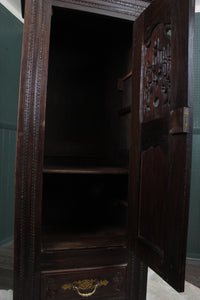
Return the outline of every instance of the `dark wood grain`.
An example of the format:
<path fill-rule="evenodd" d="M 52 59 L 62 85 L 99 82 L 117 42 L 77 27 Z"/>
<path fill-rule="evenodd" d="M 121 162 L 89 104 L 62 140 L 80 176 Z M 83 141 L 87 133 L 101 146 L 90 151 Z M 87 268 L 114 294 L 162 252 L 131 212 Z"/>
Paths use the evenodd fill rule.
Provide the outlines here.
<path fill-rule="evenodd" d="M 99 1 L 71 0 L 73 1 L 65 0 L 54 0 L 53 3 L 56 6 L 71 8 L 73 9 L 87 11 L 99 14 L 107 15 L 112 16 L 117 18 L 121 18 L 129 20 L 134 21 L 143 10 L 148 6 L 150 1 L 152 0 L 144 0 L 138 1 L 136 0 L 131 2 L 125 1 L 108 0 L 108 1 L 101 0 Z"/>
<path fill-rule="evenodd" d="M 132 3 L 125 1 L 110 0 L 105 2 L 106 1 L 89 1 L 81 0 L 83 1 L 77 0 L 55 0 L 52 5 L 63 7 L 80 10 L 89 11 L 95 13 L 97 13 L 107 15 L 112 15 L 112 16 L 126 19 L 134 21 L 139 15 L 149 4 L 152 0 L 143 0 L 131 2 Z M 24 14 L 25 0 L 21 0 L 22 14 L 24 18 Z"/>
<path fill-rule="evenodd" d="M 108 275 L 111 286 L 97 292 L 97 299 L 146 300 L 147 265 L 149 265 L 174 287 L 182 291 L 186 245 L 190 168 L 192 113 L 189 114 L 189 133 L 170 132 L 170 111 L 182 107 L 192 107 L 192 70 L 193 4 L 186 0 L 154 0 L 134 24 L 133 20 L 148 6 L 150 1 L 128 1 L 26 0 L 24 32 L 21 68 L 17 141 L 16 171 L 14 300 L 66 299 L 61 286 L 70 278 L 86 280 L 89 275 L 104 278 Z M 119 90 L 117 86 L 119 78 L 123 78 L 124 88 Z M 69 298 L 76 298 L 71 289 Z"/>
<path fill-rule="evenodd" d="M 140 109 L 138 100 L 140 96 L 140 81 L 141 49 L 143 37 L 143 14 L 137 21 L 138 27 L 134 23 L 133 32 L 133 62 L 132 66 L 134 75 L 132 79 L 132 89 L 133 93 L 132 96 L 131 109 L 132 113 L 131 126 L 130 152 L 129 173 L 130 171 L 129 180 L 129 200 L 128 223 L 128 242 L 129 246 L 128 261 L 128 274 L 127 295 L 128 299 L 137 299 L 146 300 L 146 288 L 145 290 L 147 272 L 146 268 L 143 269 L 143 273 L 139 281 L 140 271 L 143 265 L 142 261 L 136 258 L 133 252 L 134 243 L 133 236 L 137 233 L 137 229 L 133 224 L 138 222 L 138 202 L 133 200 L 138 198 L 140 181 L 139 180 L 140 172 L 138 163 L 140 159 L 140 146 L 141 128 L 139 123 L 139 119 Z"/>
<path fill-rule="evenodd" d="M 129 262 L 128 266 L 129 268 L 129 272 L 128 283 L 129 281 L 128 288 L 128 294 L 131 300 L 132 299 L 144 300 L 146 299 L 147 285 L 147 266 L 138 259 L 134 254 L 130 252 L 129 255 Z"/>
<path fill-rule="evenodd" d="M 110 266 L 114 265 L 127 264 L 128 252 L 126 247 L 120 248 L 122 247 L 110 247 L 108 248 L 81 249 L 62 250 L 60 251 L 48 250 L 42 251 L 41 256 L 41 271 L 48 271 L 66 269 L 70 269 L 85 268 L 83 269 L 105 266 Z"/>
<path fill-rule="evenodd" d="M 141 33 L 134 48 L 134 65 L 140 68 L 141 61 L 141 73 L 135 73 L 133 95 L 133 128 L 138 128 L 138 134 L 133 131 L 134 143 L 132 144 L 130 162 L 136 171 L 133 175 L 130 167 L 130 184 L 131 188 L 130 195 L 134 204 L 135 220 L 132 230 L 133 239 L 131 245 L 133 245 L 133 252 L 151 267 L 178 291 L 184 291 L 184 274 L 186 250 L 189 194 L 191 151 L 192 119 L 192 109 L 189 109 L 188 120 L 188 130 L 180 130 L 183 115 L 180 119 L 180 113 L 176 113 L 170 124 L 170 115 L 176 109 L 180 112 L 184 111 L 183 107 L 192 107 L 192 95 L 191 90 L 192 78 L 191 49 L 188 55 L 188 46 L 193 49 L 193 34 L 189 35 L 193 27 L 193 20 L 194 2 L 182 1 L 154 1 L 133 25 Z M 140 99 L 140 106 L 136 105 L 138 99 Z M 159 154 L 158 148 L 163 149 Z M 138 188 L 140 179 L 140 191 Z"/>
<path fill-rule="evenodd" d="M 6 246 L 0 247 L 0 289 L 6 290 L 13 289 L 13 269 L 14 247 L 13 243 Z M 58 252 L 49 251 L 42 254 L 42 269 L 47 271 L 52 269 L 56 269 L 68 268 L 73 269 L 74 265 L 77 258 L 77 253 L 74 251 L 68 252 L 68 257 L 70 257 L 71 264 L 70 265 L 65 262 L 63 265 L 64 258 L 62 261 L 60 256 L 64 255 L 64 251 L 62 251 L 62 254 Z M 101 249 L 95 249 L 95 256 L 99 258 L 96 261 L 96 266 L 109 265 L 114 265 L 117 261 L 120 266 L 125 263 L 127 255 L 127 248 L 114 248 L 107 251 L 105 256 L 105 250 Z M 186 280 L 195 286 L 200 288 L 200 261 L 193 259 L 187 259 L 186 264 Z M 91 252 L 83 250 L 80 255 L 84 258 L 82 262 L 84 264 L 79 263 L 80 268 L 92 267 L 91 258 Z M 144 292 L 144 288 L 140 290 Z M 139 278 L 137 274 L 136 275 L 140 282 Z M 52 262 L 52 265 L 49 263 Z"/>
<path fill-rule="evenodd" d="M 60 250 L 75 249 L 100 248 L 109 247 L 126 247 L 127 242 L 126 231 L 120 228 L 105 228 L 102 230 L 98 230 L 98 229 L 93 232 L 72 232 L 72 233 L 57 231 L 53 230 L 46 233 L 44 233 L 43 240 L 43 251 L 48 250 Z"/>
<path fill-rule="evenodd" d="M 51 1 L 31 1 L 26 1 L 26 18 L 24 26 L 21 68 L 18 118 L 17 141 L 16 168 L 15 219 L 15 256 L 14 261 L 15 265 L 14 272 L 14 299 L 27 299 L 34 300 L 39 299 L 39 292 L 40 280 L 38 260 L 41 246 L 40 245 L 41 222 L 40 221 L 43 159 L 44 131 L 45 109 L 46 97 L 47 71 L 50 27 L 51 11 Z"/>
<path fill-rule="evenodd" d="M 93 293 L 92 299 L 112 299 L 113 297 L 121 299 L 125 299 L 126 266 L 125 265 L 117 266 L 86 269 L 68 270 L 63 270 L 51 272 L 43 272 L 41 276 L 42 276 L 42 300 L 47 299 L 58 299 L 63 300 L 67 298 L 72 299 L 80 299 L 78 292 L 84 295 L 88 293 Z M 92 287 L 86 288 L 84 286 L 89 284 L 92 280 Z M 95 287 L 95 282 L 99 282 L 99 286 Z M 74 285 L 79 289 L 73 289 Z M 82 284 L 83 280 L 85 283 Z"/>

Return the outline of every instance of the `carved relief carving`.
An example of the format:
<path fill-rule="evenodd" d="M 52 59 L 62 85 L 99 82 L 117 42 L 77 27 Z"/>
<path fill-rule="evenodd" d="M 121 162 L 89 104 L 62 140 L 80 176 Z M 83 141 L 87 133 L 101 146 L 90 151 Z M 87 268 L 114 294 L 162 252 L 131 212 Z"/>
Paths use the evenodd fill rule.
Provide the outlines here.
<path fill-rule="evenodd" d="M 150 39 L 146 42 L 144 52 L 144 60 L 143 83 L 143 121 L 148 121 L 153 119 L 162 117 L 169 112 L 171 95 L 171 25 L 158 24 L 152 34 Z"/>

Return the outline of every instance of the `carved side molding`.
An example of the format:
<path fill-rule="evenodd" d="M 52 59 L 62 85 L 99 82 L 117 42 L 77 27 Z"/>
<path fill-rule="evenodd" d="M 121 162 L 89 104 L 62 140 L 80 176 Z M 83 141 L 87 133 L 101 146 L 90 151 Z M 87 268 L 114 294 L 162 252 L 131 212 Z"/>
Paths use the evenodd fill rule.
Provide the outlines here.
<path fill-rule="evenodd" d="M 50 29 L 51 13 L 51 0 L 30 0 L 26 2 L 26 20 L 24 26 L 23 44 L 21 70 L 20 90 L 19 97 L 19 112 L 17 136 L 16 176 L 15 211 L 15 236 L 14 299 L 28 300 L 35 300 L 39 299 L 39 277 L 35 275 L 38 270 L 37 258 L 41 247 L 38 237 L 41 231 L 40 224 L 40 201 L 42 194 L 41 184 L 42 172 L 44 129 L 46 93 L 48 62 L 48 56 Z M 23 284 L 27 279 L 28 285 Z"/>

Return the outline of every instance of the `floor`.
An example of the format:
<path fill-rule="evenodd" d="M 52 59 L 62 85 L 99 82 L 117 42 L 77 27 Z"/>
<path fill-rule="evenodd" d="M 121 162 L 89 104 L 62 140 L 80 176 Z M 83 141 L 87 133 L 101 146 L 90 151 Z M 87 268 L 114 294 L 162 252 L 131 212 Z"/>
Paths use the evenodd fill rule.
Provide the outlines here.
<path fill-rule="evenodd" d="M 0 248 L 0 289 L 4 289 L 5 290 L 14 288 L 13 287 L 13 244 Z M 200 288 L 200 260 L 187 260 L 186 267 L 186 281 Z"/>
<path fill-rule="evenodd" d="M 187 281 L 200 288 L 200 260 L 187 260 L 186 265 L 186 281 Z"/>
<path fill-rule="evenodd" d="M 13 287 L 13 244 L 0 248 L 0 290 L 3 289 L 12 289 Z"/>

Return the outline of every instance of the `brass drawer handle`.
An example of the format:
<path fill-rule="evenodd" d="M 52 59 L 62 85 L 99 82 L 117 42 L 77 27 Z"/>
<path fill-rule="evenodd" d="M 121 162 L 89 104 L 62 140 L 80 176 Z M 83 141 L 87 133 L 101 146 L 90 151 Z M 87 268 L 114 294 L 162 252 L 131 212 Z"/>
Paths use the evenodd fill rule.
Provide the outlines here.
<path fill-rule="evenodd" d="M 88 279 L 84 280 L 81 280 L 73 282 L 74 283 L 64 284 L 62 287 L 63 290 L 74 290 L 82 297 L 89 297 L 93 295 L 96 291 L 98 287 L 102 286 L 106 286 L 109 282 L 106 280 Z"/>
<path fill-rule="evenodd" d="M 95 284 L 92 288 L 93 289 L 91 292 L 85 293 L 81 292 L 79 289 L 79 287 L 75 286 L 72 287 L 77 291 L 77 292 L 80 296 L 84 297 L 88 297 L 93 295 L 96 291 L 96 290 L 99 285 L 99 283 Z"/>

